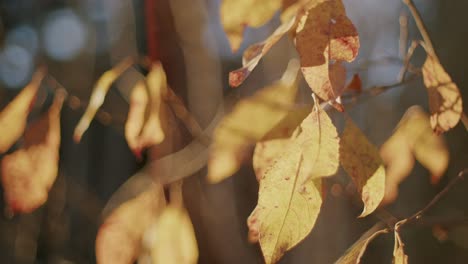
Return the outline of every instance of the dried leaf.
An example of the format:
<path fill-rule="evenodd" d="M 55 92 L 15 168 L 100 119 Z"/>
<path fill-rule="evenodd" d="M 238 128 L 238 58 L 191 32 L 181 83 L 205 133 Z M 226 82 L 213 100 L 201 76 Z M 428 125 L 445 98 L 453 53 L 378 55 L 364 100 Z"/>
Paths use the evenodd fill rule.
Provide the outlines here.
<path fill-rule="evenodd" d="M 49 110 L 42 117 L 27 128 L 24 138 L 24 146 L 11 154 L 5 156 L 1 162 L 2 177 L 2 181 L 6 203 L 13 213 L 17 212 L 22 213 L 28 213 L 34 210 L 46 202 L 48 196 L 48 192 L 56 179 L 58 173 L 58 169 L 60 138 L 60 112 L 65 96 L 59 89 L 56 94 L 54 101 Z"/>
<path fill-rule="evenodd" d="M 372 228 L 365 233 L 344 253 L 342 257 L 335 262 L 335 264 L 357 264 L 361 263 L 361 259 L 365 252 L 369 243 L 373 240 L 378 236 L 385 233 L 389 233 L 387 229 L 383 229 L 385 225 L 381 224 L 378 224 Z"/>
<path fill-rule="evenodd" d="M 242 67 L 229 73 L 229 83 L 231 87 L 237 87 L 243 83 L 258 64 L 262 58 L 283 36 L 291 30 L 296 23 L 295 16 L 282 24 L 265 40 L 259 43 L 254 44 L 245 50 L 243 56 Z"/>
<path fill-rule="evenodd" d="M 448 149 L 442 137 L 435 135 L 431 127 L 429 117 L 419 106 L 414 106 L 409 108 L 401 120 L 394 133 L 382 146 L 380 152 L 387 167 L 387 187 L 385 199 L 385 203 L 393 201 L 397 197 L 398 191 L 398 184 L 406 178 L 411 172 L 413 168 L 415 158 L 426 168 L 432 173 L 431 182 L 436 184 L 443 175 L 448 167 L 449 157 Z"/>
<path fill-rule="evenodd" d="M 341 63 L 343 61 L 352 62 L 357 55 L 360 44 L 357 30 L 347 16 L 341 0 L 319 0 L 308 2 L 305 13 L 300 19 L 299 23 L 296 29 L 296 47 L 299 53 L 301 60 L 302 71 L 306 80 L 313 92 L 317 94 L 321 99 L 328 101 L 333 101 L 344 91 L 345 70 Z"/>
<path fill-rule="evenodd" d="M 383 199 L 385 191 L 385 171 L 383 162 L 376 147 L 371 143 L 357 126 L 353 122 L 350 118 L 347 118 L 344 132 L 341 139 L 340 154 L 341 163 L 343 167 L 353 180 L 361 196 L 364 203 L 364 209 L 359 217 L 364 217 L 372 213 L 377 207 Z"/>
<path fill-rule="evenodd" d="M 89 103 L 82 117 L 76 127 L 74 133 L 73 137 L 75 142 L 79 142 L 81 138 L 84 133 L 88 128 L 91 122 L 96 114 L 98 110 L 102 105 L 104 101 L 105 97 L 111 86 L 114 81 L 133 64 L 133 60 L 130 58 L 126 58 L 114 67 L 111 69 L 103 73 L 96 83 L 91 94 Z"/>
<path fill-rule="evenodd" d="M 326 113 L 318 108 L 304 119 L 294 138 L 287 141 L 280 142 L 276 140 L 263 142 L 266 144 L 274 144 L 287 142 L 282 151 L 271 161 L 266 160 L 266 165 L 271 164 L 263 173 L 260 177 L 260 187 L 258 204 L 248 220 L 249 230 L 249 237 L 252 242 L 259 240 L 266 263 L 275 263 L 289 250 L 305 238 L 311 231 L 319 214 L 322 202 L 321 186 L 323 177 L 335 174 L 339 164 L 338 151 L 339 145 L 336 130 Z M 273 146 L 265 145 L 272 152 L 278 151 Z"/>
<path fill-rule="evenodd" d="M 290 144 L 291 139 L 287 138 L 283 138 L 285 139 L 280 139 L 264 141 L 257 143 L 255 149 L 253 157 L 253 166 L 258 182 L 261 178 L 273 163 L 280 153 L 282 153 L 286 147 Z"/>
<path fill-rule="evenodd" d="M 238 50 L 243 40 L 244 30 L 246 26 L 255 27 L 259 27 L 269 21 L 281 7 L 283 1 L 279 0 L 258 0 L 254 1 L 248 0 L 223 0 L 221 6 L 221 22 L 229 40 L 232 51 L 234 52 Z"/>
<path fill-rule="evenodd" d="M 345 90 L 350 91 L 355 91 L 359 93 L 362 92 L 362 81 L 359 75 L 358 74 L 354 74 L 352 80 L 348 84 L 345 89 Z"/>
<path fill-rule="evenodd" d="M 111 213 L 111 215 L 107 218 L 99 229 L 96 241 L 96 253 L 97 263 L 101 264 L 105 264 L 109 263 L 116 264 L 122 263 L 123 264 L 133 263 L 137 258 L 140 253 L 144 233 L 157 218 L 165 205 L 165 201 L 162 188 L 163 187 L 154 185 L 135 198 L 124 203 Z"/>
<path fill-rule="evenodd" d="M 188 214 L 184 208 L 173 206 L 168 206 L 162 213 L 157 222 L 145 233 L 145 246 L 149 249 L 152 261 L 152 263 L 156 263 L 193 264 L 197 263 L 198 257 L 198 249 L 195 235 L 191 221 Z"/>
<path fill-rule="evenodd" d="M 138 151 L 139 145 L 139 137 L 142 129 L 145 122 L 145 114 L 147 110 L 148 100 L 148 93 L 145 86 L 144 82 L 138 82 L 133 89 L 130 96 L 129 110 L 127 120 L 125 124 L 125 136 L 129 146 L 132 151 Z"/>
<path fill-rule="evenodd" d="M 41 82 L 45 75 L 45 71 L 40 68 L 33 76 L 31 81 L 0 113 L 0 126 L 3 130 L 0 139 L 0 153 L 3 153 L 9 149 L 19 138 L 23 133 L 27 123 L 27 118 L 32 104 L 36 95 Z"/>
<path fill-rule="evenodd" d="M 297 77 L 298 65 L 289 67 L 282 79 L 271 86 L 262 89 L 258 91 L 250 97 L 240 101 L 234 108 L 232 112 L 226 115 L 215 130 L 208 163 L 208 180 L 214 183 L 222 181 L 237 171 L 243 161 L 246 157 L 249 147 L 261 139 L 279 123 L 287 114 L 294 103 L 297 91 L 297 86 L 295 77 Z"/>
<path fill-rule="evenodd" d="M 429 100 L 429 106 L 431 114 L 430 120 L 433 130 L 437 133 L 442 133 L 452 128 L 457 125 L 461 117 L 463 107 L 462 106 L 462 98 L 458 88 L 440 63 L 437 58 L 428 54 L 428 55 L 422 69 L 424 83 L 427 88 Z"/>

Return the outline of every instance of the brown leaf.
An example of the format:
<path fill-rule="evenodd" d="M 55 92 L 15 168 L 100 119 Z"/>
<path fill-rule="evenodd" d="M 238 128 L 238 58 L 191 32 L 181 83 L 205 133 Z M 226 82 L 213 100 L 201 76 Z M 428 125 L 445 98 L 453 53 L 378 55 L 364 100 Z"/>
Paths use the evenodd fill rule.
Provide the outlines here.
<path fill-rule="evenodd" d="M 45 70 L 40 68 L 33 76 L 31 81 L 0 113 L 0 126 L 3 130 L 0 139 L 0 153 L 3 153 L 9 149 L 19 138 L 23 133 L 27 123 L 27 118 L 32 104 L 37 93 L 39 87 L 45 75 Z"/>
<path fill-rule="evenodd" d="M 142 245 L 142 240 L 144 233 L 157 218 L 165 205 L 165 201 L 163 193 L 162 187 L 157 185 L 151 185 L 148 190 L 142 193 L 135 198 L 124 203 L 114 210 L 108 218 L 104 222 L 99 229 L 96 240 L 96 253 L 97 263 L 101 264 L 105 264 L 109 263 L 114 264 L 124 264 L 133 263 L 137 258 L 140 253 Z"/>
<path fill-rule="evenodd" d="M 355 91 L 359 93 L 362 92 L 362 81 L 359 75 L 358 74 L 354 74 L 352 80 L 348 84 L 345 89 L 346 90 L 351 91 Z"/>
<path fill-rule="evenodd" d="M 98 110 L 102 105 L 104 101 L 105 97 L 111 86 L 114 81 L 133 64 L 133 60 L 130 58 L 126 58 L 114 67 L 111 69 L 103 73 L 96 83 L 91 94 L 89 103 L 82 117 L 78 123 L 75 129 L 73 137 L 75 142 L 79 142 L 82 136 L 88 128 L 91 122 L 96 114 Z"/>
<path fill-rule="evenodd" d="M 58 170 L 59 151 L 60 141 L 60 113 L 65 95 L 59 90 L 57 92 L 53 103 L 49 110 L 42 117 L 27 128 L 24 138 L 24 146 L 11 154 L 5 156 L 1 162 L 2 176 L 2 181 L 6 203 L 13 212 L 28 213 L 34 210 L 46 202 L 49 191 L 57 176 Z"/>
<path fill-rule="evenodd" d="M 240 101 L 234 108 L 231 113 L 226 115 L 214 131 L 213 138 L 208 165 L 208 180 L 214 183 L 222 181 L 237 171 L 242 163 L 245 159 L 250 146 L 260 140 L 279 123 L 282 121 L 294 104 L 297 91 L 297 87 L 296 78 L 298 69 L 298 65 L 288 67 L 283 79 L 270 86 L 260 90 L 250 97 Z"/>
<path fill-rule="evenodd" d="M 198 257 L 198 248 L 194 230 L 189 216 L 187 212 L 184 208 L 176 206 L 167 206 L 164 210 L 156 222 L 146 231 L 145 236 L 146 247 L 149 249 L 152 263 L 183 264 L 193 264 L 197 263 Z"/>
<path fill-rule="evenodd" d="M 284 146 L 276 157 L 264 160 L 267 164 L 262 166 L 270 166 L 266 169 L 262 168 L 262 175 L 257 175 L 260 180 L 260 186 L 258 204 L 248 220 L 250 241 L 255 241 L 259 240 L 266 263 L 275 263 L 289 250 L 305 238 L 311 231 L 319 214 L 322 202 L 322 178 L 335 174 L 339 164 L 338 151 L 339 145 L 336 130 L 326 113 L 318 107 L 304 119 L 300 127 L 290 140 L 284 141 L 273 140 L 263 142 L 265 148 L 273 154 L 279 150 L 273 146 L 279 144 Z"/>
<path fill-rule="evenodd" d="M 335 264 L 357 264 L 361 263 L 361 259 L 365 252 L 369 244 L 373 240 L 378 236 L 385 233 L 389 233 L 387 229 L 383 229 L 383 224 L 378 224 L 372 228 L 365 233 L 344 253 L 342 257 L 335 262 Z"/>
<path fill-rule="evenodd" d="M 414 106 L 409 108 L 401 120 L 392 136 L 382 145 L 380 152 L 387 167 L 387 187 L 385 199 L 385 203 L 391 202 L 397 197 L 398 191 L 398 184 L 406 178 L 411 172 L 413 168 L 415 158 L 426 168 L 432 173 L 431 181 L 436 184 L 448 168 L 449 154 L 448 149 L 442 137 L 435 134 L 431 128 L 429 116 L 418 106 Z"/>
<path fill-rule="evenodd" d="M 239 69 L 233 71 L 229 73 L 229 84 L 233 87 L 237 87 L 243 83 L 258 64 L 262 58 L 283 36 L 291 30 L 296 23 L 295 16 L 281 25 L 275 30 L 273 34 L 269 36 L 266 40 L 252 45 L 244 51 L 242 65 L 244 66 Z"/>
<path fill-rule="evenodd" d="M 429 100 L 429 106 L 431 114 L 430 120 L 431 126 L 436 133 L 442 133 L 452 128 L 457 125 L 461 117 L 463 107 L 462 106 L 462 99 L 458 88 L 440 63 L 437 58 L 428 54 L 428 55 L 422 69 L 424 83 L 427 88 Z"/>
<path fill-rule="evenodd" d="M 234 52 L 238 50 L 243 40 L 244 30 L 246 26 L 255 27 L 259 27 L 269 21 L 281 7 L 283 1 L 279 0 L 258 0 L 254 1 L 248 0 L 223 0 L 221 4 L 220 17 L 221 15 L 221 22 L 229 40 L 232 51 Z"/>
<path fill-rule="evenodd" d="M 357 55 L 360 44 L 357 30 L 346 15 L 344 6 L 340 0 L 318 0 L 308 2 L 296 30 L 296 47 L 300 56 L 301 60 L 302 71 L 306 80 L 313 92 L 317 94 L 321 99 L 328 101 L 333 101 L 341 94 L 344 88 L 345 69 L 341 64 L 342 61 L 352 62 Z"/>
<path fill-rule="evenodd" d="M 347 118 L 346 125 L 341 138 L 340 153 L 340 157 L 341 163 L 344 169 L 350 176 L 354 182 L 360 194 L 364 203 L 364 209 L 359 217 L 364 217 L 372 213 L 377 207 L 383 199 L 385 191 L 385 171 L 383 162 L 376 147 L 371 143 L 357 126 L 353 122 L 350 118 Z"/>

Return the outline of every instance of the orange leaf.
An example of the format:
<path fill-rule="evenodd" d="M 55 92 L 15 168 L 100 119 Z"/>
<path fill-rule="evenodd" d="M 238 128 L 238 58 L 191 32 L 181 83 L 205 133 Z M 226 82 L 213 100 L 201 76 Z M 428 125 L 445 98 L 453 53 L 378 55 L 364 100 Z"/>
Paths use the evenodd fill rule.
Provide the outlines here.
<path fill-rule="evenodd" d="M 0 126 L 3 130 L 0 139 L 0 153 L 3 153 L 9 149 L 18 139 L 23 133 L 27 123 L 27 118 L 32 104 L 37 93 L 39 87 L 45 75 L 45 71 L 40 68 L 33 76 L 31 81 L 0 113 Z"/>
<path fill-rule="evenodd" d="M 261 26 L 270 20 L 281 7 L 283 1 L 279 0 L 223 0 L 221 6 L 221 22 L 229 40 L 232 51 L 234 52 L 238 50 L 243 40 L 244 30 L 246 26 L 257 27 Z"/>
<path fill-rule="evenodd" d="M 315 0 L 307 3 L 305 12 L 300 19 L 299 23 L 296 30 L 296 47 L 299 53 L 301 60 L 302 71 L 306 80 L 313 92 L 317 94 L 321 99 L 328 101 L 333 101 L 341 94 L 344 89 L 345 70 L 340 61 L 352 62 L 357 55 L 360 44 L 357 31 L 352 23 L 346 15 L 345 9 L 341 0 Z"/>
<path fill-rule="evenodd" d="M 436 133 L 442 133 L 454 127 L 460 120 L 463 108 L 462 105 L 462 99 L 458 87 L 456 85 L 435 56 L 428 55 L 422 69 L 424 83 L 427 88 L 429 100 L 429 106 L 431 114 L 430 120 L 431 126 Z"/>
<path fill-rule="evenodd" d="M 25 133 L 24 140 L 25 144 L 22 148 L 4 157 L 1 163 L 2 175 L 2 182 L 5 193 L 5 199 L 8 205 L 13 212 L 23 212 L 27 213 L 32 211 L 46 202 L 49 191 L 57 176 L 58 170 L 59 151 L 60 141 L 60 112 L 64 99 L 64 95 L 58 90 L 54 101 L 47 113 L 43 115 L 40 119 L 29 126 Z"/>
<path fill-rule="evenodd" d="M 124 264 L 133 263 L 139 255 L 142 244 L 142 240 L 145 230 L 155 221 L 165 205 L 165 201 L 163 193 L 162 186 L 152 185 L 149 189 L 136 197 L 124 203 L 112 212 L 99 229 L 96 241 L 96 253 L 97 263 L 102 264 Z"/>
<path fill-rule="evenodd" d="M 347 85 L 345 90 L 351 91 L 355 91 L 359 93 L 362 92 L 362 81 L 359 75 L 358 74 L 354 74 L 352 79 L 348 85 Z"/>

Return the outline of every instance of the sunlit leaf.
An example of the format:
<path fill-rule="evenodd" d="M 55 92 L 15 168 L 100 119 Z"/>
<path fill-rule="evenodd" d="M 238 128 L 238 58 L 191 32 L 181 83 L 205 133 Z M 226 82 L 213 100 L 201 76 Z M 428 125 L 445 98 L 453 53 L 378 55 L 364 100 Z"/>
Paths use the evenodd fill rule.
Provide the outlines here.
<path fill-rule="evenodd" d="M 1 161 L 2 181 L 6 203 L 12 212 L 27 213 L 32 211 L 46 202 L 48 196 L 48 192 L 56 179 L 58 173 L 58 169 L 60 138 L 60 113 L 65 96 L 60 90 L 57 92 L 53 103 L 47 112 L 38 120 L 30 125 L 26 130 L 24 137 L 24 145 L 19 149 L 11 154 L 5 156 Z"/>
<path fill-rule="evenodd" d="M 385 233 L 388 233 L 389 230 L 383 229 L 383 224 L 375 226 L 378 228 L 372 228 L 365 233 L 346 251 L 342 257 L 335 262 L 335 264 L 357 264 L 361 263 L 362 256 L 363 256 L 369 244 L 378 236 Z"/>
<path fill-rule="evenodd" d="M 191 221 L 188 214 L 184 208 L 175 206 L 167 206 L 158 219 L 145 234 L 145 245 L 148 249 L 149 247 L 152 263 L 183 264 L 193 264 L 197 263 L 198 257 L 198 249 L 195 235 Z"/>
<path fill-rule="evenodd" d="M 463 110 L 462 103 L 462 99 L 458 88 L 451 78 L 440 63 L 437 58 L 428 54 L 428 55 L 422 69 L 424 83 L 427 88 L 429 100 L 429 106 L 431 114 L 430 121 L 433 130 L 437 133 L 442 133 L 454 127 L 459 122 Z"/>
<path fill-rule="evenodd" d="M 257 151 L 256 163 L 257 171 L 260 185 L 258 204 L 248 220 L 249 230 L 249 237 L 252 242 L 259 240 L 266 263 L 275 263 L 289 250 L 305 238 L 311 231 L 319 214 L 322 202 L 322 177 L 330 176 L 336 173 L 339 163 L 339 144 L 336 130 L 328 116 L 324 111 L 318 107 L 304 119 L 301 125 L 290 140 L 274 140 L 262 142 L 266 157 L 259 156 L 261 152 L 260 147 Z M 269 158 L 277 152 L 279 147 L 283 148 L 274 158 Z M 260 165 L 261 172 L 257 170 Z"/>
<path fill-rule="evenodd" d="M 31 81 L 0 113 L 0 127 L 2 130 L 0 140 L 0 153 L 3 153 L 9 149 L 19 138 L 23 133 L 27 123 L 27 119 L 31 106 L 36 95 L 41 82 L 45 75 L 44 69 L 39 69 L 33 76 Z"/>
<path fill-rule="evenodd" d="M 361 195 L 364 206 L 363 212 L 361 213 L 360 217 L 366 216 L 372 213 L 377 207 L 383 199 L 385 191 L 385 169 L 382 160 L 376 147 L 371 143 L 357 126 L 353 122 L 350 118 L 347 118 L 346 125 L 341 138 L 340 155 L 341 163 L 343 167 L 353 180 L 358 190 Z"/>
<path fill-rule="evenodd" d="M 230 176 L 238 170 L 241 164 L 245 159 L 250 146 L 254 144 L 261 139 L 279 123 L 288 113 L 294 104 L 297 91 L 296 77 L 298 70 L 298 65 L 293 63 L 288 69 L 282 79 L 274 84 L 258 91 L 250 97 L 242 100 L 235 106 L 231 113 L 226 115 L 215 130 L 208 163 L 208 179 L 212 182 L 218 182 Z"/>
<path fill-rule="evenodd" d="M 317 94 L 321 99 L 328 101 L 333 101 L 344 91 L 345 71 L 342 61 L 350 62 L 354 60 L 357 55 L 360 44 L 357 30 L 346 15 L 345 9 L 341 0 L 316 0 L 318 1 L 308 1 L 305 14 L 301 17 L 296 30 L 296 47 L 300 56 L 301 60 L 302 71 L 306 80 L 313 92 Z"/>
<path fill-rule="evenodd" d="M 282 3 L 282 0 L 258 0 L 254 1 L 248 0 L 223 0 L 221 4 L 221 13 L 220 11 L 221 22 L 229 40 L 231 48 L 234 52 L 238 50 L 243 40 L 244 30 L 246 26 L 255 27 L 260 27 L 270 20 L 281 7 Z"/>
<path fill-rule="evenodd" d="M 295 24 L 296 20 L 294 17 L 285 22 L 276 29 L 273 34 L 269 36 L 266 40 L 252 45 L 244 51 L 242 64 L 243 66 L 239 69 L 233 71 L 229 73 L 229 83 L 231 87 L 236 87 L 242 84 L 245 80 L 255 68 L 266 53 L 287 33 L 291 30 Z"/>
<path fill-rule="evenodd" d="M 95 116 L 97 112 L 102 105 L 107 94 L 113 82 L 134 63 L 131 58 L 126 58 L 114 67 L 111 69 L 103 73 L 96 83 L 91 94 L 89 103 L 82 117 L 76 127 L 74 133 L 73 137 L 75 142 L 79 142 L 82 136 L 88 128 L 91 122 Z"/>
<path fill-rule="evenodd" d="M 144 231 L 148 229 L 152 223 L 156 221 L 157 217 L 163 209 L 165 202 L 162 186 L 150 185 L 148 190 L 142 193 L 135 198 L 124 203 L 112 212 L 99 229 L 96 241 L 96 253 L 97 263 L 102 264 L 112 263 L 113 264 L 124 264 L 133 263 L 137 258 L 140 252 Z"/>
<path fill-rule="evenodd" d="M 448 149 L 442 137 L 435 134 L 431 127 L 429 116 L 418 106 L 414 106 L 409 108 L 401 120 L 392 136 L 382 145 L 380 152 L 387 167 L 387 186 L 385 202 L 391 202 L 397 197 L 398 191 L 398 184 L 406 178 L 411 172 L 413 168 L 415 158 L 426 168 L 431 172 L 431 182 L 436 184 L 443 175 L 448 167 L 449 157 Z"/>
<path fill-rule="evenodd" d="M 408 264 L 408 257 L 405 253 L 404 250 L 404 246 L 398 233 L 396 232 L 395 231 L 396 246 L 394 253 L 393 264 Z"/>

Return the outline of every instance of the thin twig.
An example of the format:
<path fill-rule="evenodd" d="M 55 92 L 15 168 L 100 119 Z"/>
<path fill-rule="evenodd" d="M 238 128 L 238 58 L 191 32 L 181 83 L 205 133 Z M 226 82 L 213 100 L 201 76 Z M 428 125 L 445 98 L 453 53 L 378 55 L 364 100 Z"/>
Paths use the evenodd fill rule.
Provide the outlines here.
<path fill-rule="evenodd" d="M 449 190 L 460 180 L 464 179 L 464 175 L 468 173 L 468 169 L 464 169 L 463 171 L 459 172 L 459 174 L 448 183 L 432 200 L 422 209 L 414 214 L 410 217 L 402 220 L 400 221 L 396 224 L 396 228 L 413 221 L 418 220 L 431 208 L 444 196 L 448 193 Z"/>
<path fill-rule="evenodd" d="M 424 41 L 426 44 L 426 51 L 436 58 L 438 60 L 433 44 L 426 27 L 423 21 L 419 11 L 412 0 L 402 0 L 404 4 L 408 7 L 412 15 Z"/>

